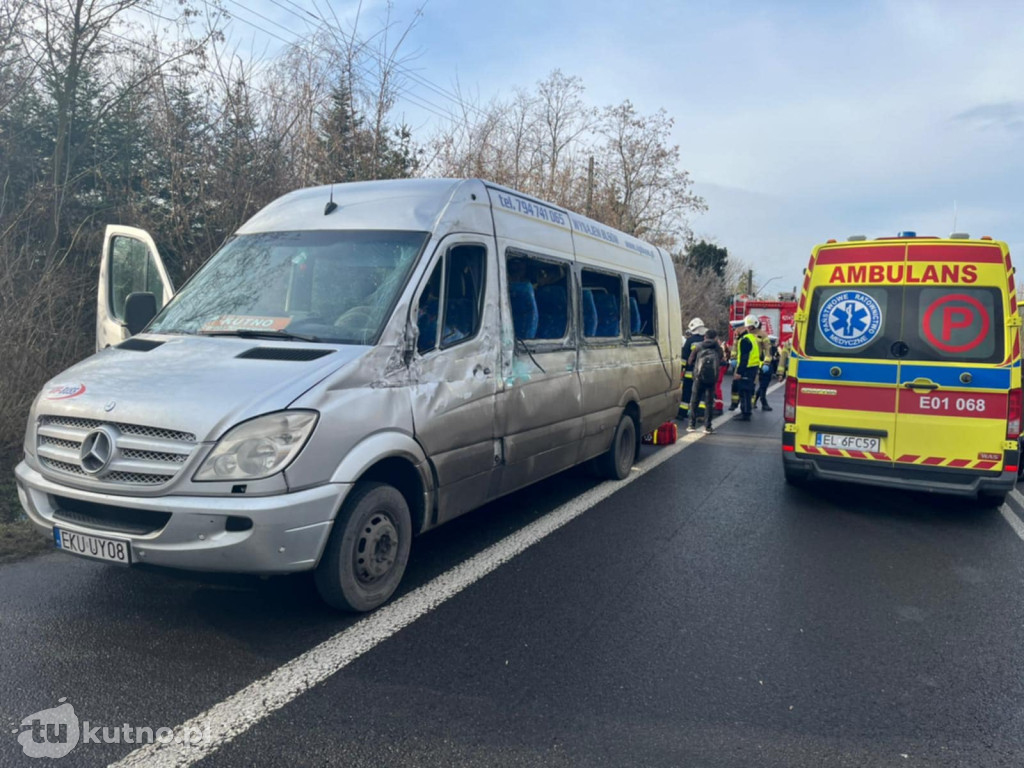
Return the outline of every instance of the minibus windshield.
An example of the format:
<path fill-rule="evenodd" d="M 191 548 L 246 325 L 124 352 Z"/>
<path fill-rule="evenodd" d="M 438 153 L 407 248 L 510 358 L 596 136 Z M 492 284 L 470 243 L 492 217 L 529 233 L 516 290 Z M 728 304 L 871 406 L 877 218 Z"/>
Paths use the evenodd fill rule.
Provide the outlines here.
<path fill-rule="evenodd" d="M 388 231 L 298 231 L 238 235 L 227 242 L 166 306 L 148 329 L 152 333 L 226 334 L 278 336 L 283 339 L 313 339 L 330 343 L 375 344 L 413 265 L 429 237 L 429 233 Z"/>

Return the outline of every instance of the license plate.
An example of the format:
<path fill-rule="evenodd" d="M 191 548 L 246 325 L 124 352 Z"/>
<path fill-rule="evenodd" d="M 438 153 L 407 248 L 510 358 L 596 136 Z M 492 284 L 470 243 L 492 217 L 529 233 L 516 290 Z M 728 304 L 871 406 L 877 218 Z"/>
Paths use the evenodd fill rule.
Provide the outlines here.
<path fill-rule="evenodd" d="M 53 532 L 56 547 L 68 552 L 95 559 L 126 565 L 131 565 L 131 549 L 128 541 L 73 532 L 54 527 Z"/>
<path fill-rule="evenodd" d="M 820 447 L 870 452 L 880 452 L 881 446 L 881 437 L 867 437 L 826 433 L 816 433 L 816 445 Z"/>

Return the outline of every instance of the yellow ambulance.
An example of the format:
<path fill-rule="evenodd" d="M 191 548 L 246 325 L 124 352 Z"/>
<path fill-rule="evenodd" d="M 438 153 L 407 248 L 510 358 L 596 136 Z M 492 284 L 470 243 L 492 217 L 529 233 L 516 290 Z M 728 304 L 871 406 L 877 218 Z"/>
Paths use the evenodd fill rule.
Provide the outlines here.
<path fill-rule="evenodd" d="M 785 477 L 790 484 L 820 478 L 975 496 L 985 503 L 999 504 L 1015 485 L 1019 464 L 1022 402 L 1020 328 L 1013 267 L 1006 244 L 987 237 L 972 239 L 961 233 L 943 239 L 906 233 L 870 241 L 860 235 L 843 242 L 832 240 L 813 249 L 803 282 L 785 388 L 783 455 Z"/>

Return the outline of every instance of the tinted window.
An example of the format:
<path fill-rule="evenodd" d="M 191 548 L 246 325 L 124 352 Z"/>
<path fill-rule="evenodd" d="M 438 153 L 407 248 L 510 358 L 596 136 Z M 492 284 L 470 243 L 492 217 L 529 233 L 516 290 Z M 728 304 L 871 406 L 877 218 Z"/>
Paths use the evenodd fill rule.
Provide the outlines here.
<path fill-rule="evenodd" d="M 442 348 L 452 346 L 476 335 L 480 325 L 485 274 L 485 263 L 486 249 L 479 245 L 460 245 L 452 248 L 448 253 L 446 271 L 446 287 L 444 299 L 445 306 L 442 329 L 441 344 Z"/>
<path fill-rule="evenodd" d="M 419 332 L 417 345 L 418 353 L 423 354 L 437 348 L 438 321 L 440 310 L 440 300 L 442 277 L 444 266 L 443 258 L 435 267 L 419 299 L 417 310 L 417 323 Z"/>
<path fill-rule="evenodd" d="M 569 268 L 567 263 L 530 256 L 510 249 L 506 254 L 509 300 L 516 337 L 521 339 L 560 340 L 566 336 L 569 328 Z"/>
<path fill-rule="evenodd" d="M 908 360 L 968 360 L 980 362 L 1001 362 L 1004 356 L 1002 297 L 998 288 L 967 288 L 907 287 L 905 297 L 904 322 L 904 340 L 909 346 Z"/>
<path fill-rule="evenodd" d="M 617 276 L 587 270 L 581 270 L 582 296 L 581 309 L 584 337 L 609 338 L 621 336 L 622 314 L 621 304 L 622 294 L 622 280 Z"/>
<path fill-rule="evenodd" d="M 655 320 L 656 314 L 654 285 L 647 283 L 630 279 L 628 283 L 629 303 L 629 323 L 631 336 L 647 336 L 651 337 L 655 335 Z"/>
<path fill-rule="evenodd" d="M 889 347 L 900 338 L 900 313 L 902 288 L 898 286 L 862 286 L 856 287 L 819 287 L 814 291 L 808 322 L 807 345 L 809 354 L 823 356 L 842 356 L 874 359 L 893 358 Z"/>

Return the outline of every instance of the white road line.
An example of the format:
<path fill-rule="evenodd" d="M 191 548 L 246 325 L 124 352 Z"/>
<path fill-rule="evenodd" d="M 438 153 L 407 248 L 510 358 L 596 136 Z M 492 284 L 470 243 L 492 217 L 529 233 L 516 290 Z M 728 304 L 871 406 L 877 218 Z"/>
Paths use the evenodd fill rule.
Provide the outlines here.
<path fill-rule="evenodd" d="M 638 464 L 625 480 L 604 482 L 510 535 L 420 587 L 383 607 L 176 728 L 174 741 L 144 745 L 113 765 L 117 768 L 144 766 L 148 768 L 185 768 L 203 759 L 303 693 L 327 679 L 359 657 L 597 504 L 705 436 L 702 432 L 685 434 L 674 446 L 667 446 Z M 724 414 L 716 420 L 720 425 L 732 418 L 736 411 Z M 203 733 L 202 740 L 184 738 L 186 734 Z M 778 383 L 769 388 L 769 393 L 782 385 Z"/>
<path fill-rule="evenodd" d="M 1018 537 L 1024 540 L 1024 521 L 1013 511 L 1007 503 L 1000 506 L 1000 512 L 1004 518 L 1014 530 Z M 1010 494 L 1014 499 L 1018 503 L 1024 508 L 1024 496 L 1015 488 L 1010 491 Z"/>

